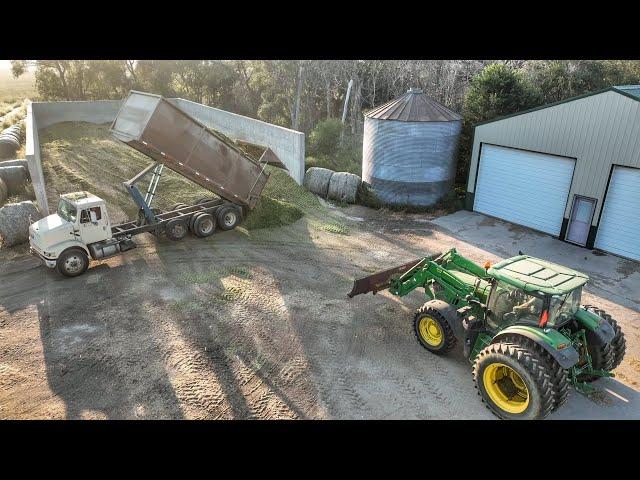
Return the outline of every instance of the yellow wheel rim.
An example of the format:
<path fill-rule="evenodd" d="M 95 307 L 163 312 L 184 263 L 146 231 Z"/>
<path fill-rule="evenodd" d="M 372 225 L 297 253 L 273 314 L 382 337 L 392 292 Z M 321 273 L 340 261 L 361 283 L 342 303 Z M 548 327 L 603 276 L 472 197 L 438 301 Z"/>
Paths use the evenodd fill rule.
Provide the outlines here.
<path fill-rule="evenodd" d="M 418 329 L 421 337 L 429 346 L 438 347 L 443 341 L 444 335 L 441 326 L 436 320 L 426 314 L 419 321 Z"/>
<path fill-rule="evenodd" d="M 488 395 L 495 405 L 502 410 L 509 413 L 516 414 L 524 412 L 527 408 L 529 404 L 529 393 L 526 384 L 518 373 L 508 366 L 501 363 L 492 363 L 486 367 L 483 373 L 483 381 L 484 387 Z"/>

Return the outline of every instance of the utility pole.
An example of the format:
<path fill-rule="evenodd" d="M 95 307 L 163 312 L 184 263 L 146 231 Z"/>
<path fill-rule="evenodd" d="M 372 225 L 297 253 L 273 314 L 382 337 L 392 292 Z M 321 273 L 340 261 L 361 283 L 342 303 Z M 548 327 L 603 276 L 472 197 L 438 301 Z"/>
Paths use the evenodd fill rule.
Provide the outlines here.
<path fill-rule="evenodd" d="M 340 141 L 342 142 L 344 134 L 344 125 L 346 118 L 350 96 L 351 91 L 353 83 L 353 79 L 349 80 L 344 104 L 342 118 L 342 125 Z"/>

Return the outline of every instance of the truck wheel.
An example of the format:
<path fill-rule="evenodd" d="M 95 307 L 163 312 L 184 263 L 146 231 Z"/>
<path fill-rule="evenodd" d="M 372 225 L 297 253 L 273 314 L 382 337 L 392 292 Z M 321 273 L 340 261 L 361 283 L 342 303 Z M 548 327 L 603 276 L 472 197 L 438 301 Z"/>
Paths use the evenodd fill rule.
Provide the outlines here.
<path fill-rule="evenodd" d="M 554 404 L 552 408 L 552 412 L 561 407 L 565 402 L 568 396 L 570 383 L 567 371 L 561 367 L 559 363 L 543 348 L 531 339 L 518 335 L 510 335 L 503 337 L 502 341 L 509 343 L 518 344 L 530 350 L 534 350 L 545 362 L 545 367 L 549 374 L 551 380 Z"/>
<path fill-rule="evenodd" d="M 215 197 L 204 197 L 199 199 L 198 199 L 195 204 L 198 205 L 212 201 L 216 199 Z"/>
<path fill-rule="evenodd" d="M 184 208 L 189 206 L 183 203 L 176 203 L 178 204 L 175 204 L 171 207 L 170 211 L 176 210 L 180 208 Z"/>
<path fill-rule="evenodd" d="M 194 222 L 193 232 L 194 232 L 196 236 L 203 238 L 207 237 L 213 234 L 215 230 L 216 224 L 215 220 L 212 214 L 204 213 L 199 215 L 198 215 Z"/>
<path fill-rule="evenodd" d="M 89 261 L 87 254 L 82 250 L 78 248 L 72 248 L 64 251 L 59 257 L 56 263 L 56 267 L 59 273 L 67 277 L 73 277 L 81 275 L 88 269 Z"/>
<path fill-rule="evenodd" d="M 420 344 L 428 350 L 436 354 L 444 354 L 450 351 L 456 345 L 456 338 L 450 326 L 442 314 L 427 304 L 424 304 L 416 313 L 414 320 L 414 332 Z"/>
<path fill-rule="evenodd" d="M 495 343 L 484 348 L 475 359 L 473 369 L 473 375 L 476 386 L 483 402 L 491 412 L 501 419 L 543 419 L 551 413 L 554 405 L 552 383 L 545 361 L 538 353 L 520 345 L 509 343 Z"/>
<path fill-rule="evenodd" d="M 195 235 L 195 230 L 194 228 L 196 218 L 201 215 L 205 212 L 197 212 L 190 216 L 188 223 L 189 231 Z"/>
<path fill-rule="evenodd" d="M 626 352 L 626 341 L 622 329 L 612 317 L 603 310 L 593 306 L 584 306 L 585 309 L 601 317 L 613 327 L 615 334 L 613 339 L 610 343 L 610 354 L 613 358 L 611 360 L 610 367 L 611 371 L 621 364 L 622 361 Z M 603 358 L 607 356 L 599 353 L 598 356 Z M 589 332 L 587 332 L 587 341 L 589 341 Z M 590 355 L 594 358 L 589 349 Z M 598 368 L 595 365 L 594 363 L 594 368 Z M 602 346 L 599 347 L 603 350 Z"/>
<path fill-rule="evenodd" d="M 166 226 L 166 230 L 165 232 L 168 239 L 176 241 L 182 239 L 188 234 L 188 228 L 186 219 L 182 218 L 176 218 L 169 221 Z"/>
<path fill-rule="evenodd" d="M 239 222 L 240 218 L 238 210 L 234 207 L 228 206 L 222 206 L 218 211 L 216 216 L 217 218 L 217 223 L 220 229 L 225 231 L 233 229 Z"/>

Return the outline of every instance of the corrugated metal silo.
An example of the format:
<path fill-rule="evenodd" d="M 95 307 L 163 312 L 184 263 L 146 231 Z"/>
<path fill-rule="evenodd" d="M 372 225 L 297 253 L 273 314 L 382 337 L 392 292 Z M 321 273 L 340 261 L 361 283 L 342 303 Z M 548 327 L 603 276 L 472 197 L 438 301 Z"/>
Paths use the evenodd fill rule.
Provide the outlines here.
<path fill-rule="evenodd" d="M 363 155 L 363 180 L 372 185 L 378 197 L 386 203 L 400 205 L 429 206 L 434 204 L 451 189 L 455 177 L 456 155 L 461 128 L 461 116 L 428 97 L 420 89 L 412 89 L 400 97 L 365 113 Z"/>

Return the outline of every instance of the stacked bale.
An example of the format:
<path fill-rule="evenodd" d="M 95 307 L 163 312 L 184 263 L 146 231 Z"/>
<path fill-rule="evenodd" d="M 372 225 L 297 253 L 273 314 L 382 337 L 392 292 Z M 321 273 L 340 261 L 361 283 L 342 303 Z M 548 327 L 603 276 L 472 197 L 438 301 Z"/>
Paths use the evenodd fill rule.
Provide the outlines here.
<path fill-rule="evenodd" d="M 8 195 L 13 195 L 23 190 L 26 183 L 29 178 L 28 170 L 23 166 L 2 166 L 0 169 L 0 179 L 2 179 L 7 188 Z"/>
<path fill-rule="evenodd" d="M 15 160 L 10 160 L 0 161 L 0 168 L 2 167 L 17 166 L 21 166 L 28 170 L 28 164 L 27 160 L 23 159 L 13 159 Z"/>
<path fill-rule="evenodd" d="M 357 175 L 345 172 L 336 172 L 331 177 L 328 189 L 328 199 L 350 203 L 355 203 L 358 189 L 361 183 L 361 178 Z"/>
<path fill-rule="evenodd" d="M 24 201 L 19 203 L 11 203 L 6 205 L 0 209 L 0 249 L 10 247 L 28 241 L 28 230 L 30 225 L 42 217 L 33 201 Z"/>
<path fill-rule="evenodd" d="M 22 140 L 21 124 L 19 123 L 4 129 L 0 134 L 0 158 L 8 158 L 14 156 L 16 152 L 20 147 Z"/>
<path fill-rule="evenodd" d="M 311 192 L 326 198 L 328 193 L 330 180 L 335 173 L 331 170 L 319 167 L 310 167 L 305 174 L 304 181 L 304 186 Z"/>

